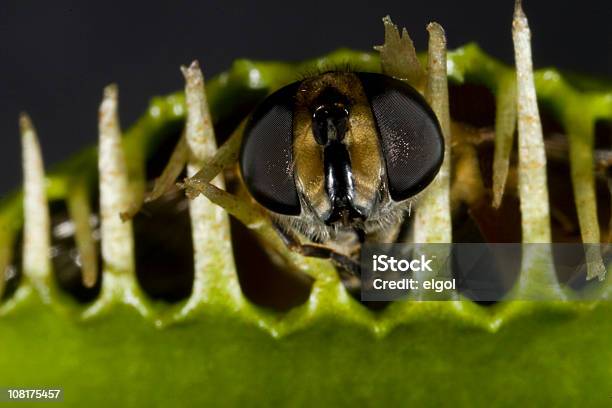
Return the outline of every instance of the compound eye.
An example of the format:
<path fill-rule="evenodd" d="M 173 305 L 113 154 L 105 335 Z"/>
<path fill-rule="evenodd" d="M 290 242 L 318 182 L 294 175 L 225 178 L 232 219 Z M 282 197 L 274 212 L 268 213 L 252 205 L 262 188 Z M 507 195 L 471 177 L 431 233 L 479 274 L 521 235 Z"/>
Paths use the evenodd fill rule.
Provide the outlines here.
<path fill-rule="evenodd" d="M 247 188 L 253 197 L 262 205 L 269 210 L 280 214 L 291 215 L 298 215 L 300 211 L 300 204 L 293 175 L 293 160 L 292 155 L 293 133 L 293 121 L 294 99 L 300 83 L 294 83 L 279 90 L 267 97 L 255 110 L 245 128 L 241 150 L 240 165 L 242 176 Z"/>
<path fill-rule="evenodd" d="M 390 197 L 395 201 L 401 201 L 417 194 L 431 183 L 440 169 L 444 155 L 444 140 L 436 116 L 422 96 L 414 89 L 406 83 L 380 74 L 368 73 L 358 73 L 369 101 L 376 124 L 386 165 Z"/>

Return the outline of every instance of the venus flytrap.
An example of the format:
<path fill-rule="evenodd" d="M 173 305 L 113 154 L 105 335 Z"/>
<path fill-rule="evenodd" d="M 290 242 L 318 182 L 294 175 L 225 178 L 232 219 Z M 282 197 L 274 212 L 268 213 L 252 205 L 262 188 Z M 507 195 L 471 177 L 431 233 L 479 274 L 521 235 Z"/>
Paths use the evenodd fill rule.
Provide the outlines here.
<path fill-rule="evenodd" d="M 497 95 L 498 100 L 504 95 L 509 88 L 503 85 L 503 81 L 508 81 L 507 68 L 486 56 L 476 47 L 472 45 L 463 50 L 451 52 L 449 56 L 449 75 L 454 78 L 476 78 L 491 87 Z M 151 132 L 155 127 L 154 123 L 159 123 L 160 118 L 164 118 L 167 110 L 174 112 L 180 116 L 180 112 L 184 112 L 185 108 L 180 96 L 172 96 L 167 101 L 167 107 L 159 98 L 149 111 L 150 118 L 146 125 L 142 122 L 138 130 L 129 132 L 128 140 L 139 140 L 142 144 L 145 140 L 143 136 L 144 128 Z M 542 84 L 542 75 L 551 76 L 542 70 L 536 77 L 536 85 L 545 90 L 540 97 L 546 100 L 562 101 L 567 99 L 568 91 L 567 86 L 560 86 L 558 82 L 554 82 Z M 255 217 L 251 219 L 250 225 L 262 236 L 265 242 L 274 242 L 273 233 Z M 333 54 L 333 60 L 342 59 L 344 55 L 370 65 L 371 58 L 370 54 L 339 51 Z M 264 69 L 270 65 L 278 73 L 284 69 L 291 69 L 291 64 L 276 65 L 264 64 L 259 69 L 257 63 L 248 62 L 248 76 L 255 70 Z M 226 87 L 236 85 L 213 80 L 211 88 L 215 90 L 211 99 L 213 108 L 219 103 L 215 95 Z M 606 117 L 599 112 L 605 109 L 602 103 L 587 104 L 587 110 L 599 113 L 592 113 L 593 117 Z M 256 85 L 260 88 L 272 83 L 269 74 L 257 74 L 260 79 Z M 293 264 L 299 264 L 299 257 L 295 257 L 282 251 L 281 247 L 278 242 L 272 245 L 289 260 L 294 260 Z M 315 61 L 296 64 L 295 67 L 305 67 L 324 64 L 325 59 L 320 59 Z M 609 100 L 605 93 L 586 95 L 585 97 L 590 100 Z M 307 265 L 299 268 L 308 274 L 319 275 L 308 268 Z M 128 144 L 128 152 L 137 147 L 138 143 L 132 142 Z M 213 169 L 217 165 L 216 172 L 224 166 L 213 161 Z M 554 111 L 555 115 L 567 115 L 566 111 Z M 240 78 L 235 74 L 233 78 L 240 84 Z M 239 136 L 232 136 L 232 139 L 237 140 L 239 145 Z M 242 214 L 247 214 L 250 210 L 246 209 Z M 235 152 L 224 152 L 230 155 L 235 154 Z M 245 84 L 254 84 L 246 80 Z M 507 101 L 511 101 L 512 97 L 507 97 Z M 499 75 L 495 76 L 495 72 L 499 72 Z M 571 121 L 567 117 L 564 121 Z M 279 76 L 288 76 L 286 73 Z M 55 175 L 52 179 L 58 179 Z M 512 123 L 509 119 L 507 123 Z M 234 135 L 240 134 L 235 132 Z"/>

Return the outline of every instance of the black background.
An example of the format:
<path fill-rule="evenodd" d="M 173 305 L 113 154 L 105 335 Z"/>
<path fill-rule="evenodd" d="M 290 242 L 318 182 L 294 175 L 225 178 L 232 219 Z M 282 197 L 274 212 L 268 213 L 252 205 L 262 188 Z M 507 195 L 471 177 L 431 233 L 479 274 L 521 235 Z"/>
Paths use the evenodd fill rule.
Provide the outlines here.
<path fill-rule="evenodd" d="M 64 159 L 82 147 L 95 142 L 97 137 L 97 109 L 103 86 L 116 81 L 120 87 L 120 114 L 123 127 L 127 127 L 145 108 L 151 96 L 170 92 L 183 87 L 179 66 L 198 58 L 207 76 L 214 75 L 227 67 L 238 57 L 297 60 L 312 57 L 343 46 L 366 50 L 382 42 L 383 33 L 381 17 L 389 13 L 396 23 L 407 27 L 419 49 L 426 48 L 426 23 L 436 20 L 445 27 L 450 48 L 475 40 L 489 53 L 507 62 L 512 62 L 511 21 L 514 0 L 441 1 L 382 0 L 373 2 L 345 1 L 223 1 L 189 2 L 185 1 L 135 2 L 56 0 L 51 1 L 1 0 L 0 12 L 0 194 L 18 185 L 21 179 L 19 136 L 17 126 L 17 114 L 24 109 L 30 113 L 38 130 L 47 166 Z M 532 27 L 535 67 L 554 65 L 559 68 L 612 77 L 611 7 L 609 1 L 584 0 L 571 2 L 527 0 L 524 6 Z"/>

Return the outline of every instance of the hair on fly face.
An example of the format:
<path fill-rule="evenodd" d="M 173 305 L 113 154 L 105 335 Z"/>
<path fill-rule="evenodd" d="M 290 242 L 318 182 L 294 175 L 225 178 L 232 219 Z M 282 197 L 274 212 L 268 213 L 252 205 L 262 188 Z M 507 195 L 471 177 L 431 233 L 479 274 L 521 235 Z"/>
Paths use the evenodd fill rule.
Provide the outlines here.
<path fill-rule="evenodd" d="M 356 66 L 347 61 L 333 64 L 324 63 L 315 65 L 308 68 L 300 71 L 296 73 L 295 81 L 303 81 L 317 77 L 326 73 L 334 72 L 349 73 L 357 72 L 359 71 Z"/>

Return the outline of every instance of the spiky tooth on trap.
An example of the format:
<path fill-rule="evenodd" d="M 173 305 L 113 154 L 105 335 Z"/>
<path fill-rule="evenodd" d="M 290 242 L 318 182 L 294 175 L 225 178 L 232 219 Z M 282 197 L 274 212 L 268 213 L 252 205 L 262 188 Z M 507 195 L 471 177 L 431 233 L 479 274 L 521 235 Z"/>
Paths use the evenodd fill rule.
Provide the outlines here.
<path fill-rule="evenodd" d="M 500 80 L 497 92 L 496 99 L 495 136 L 495 148 L 493 166 L 493 207 L 499 208 L 502 201 L 508 174 L 515 130 L 517 118 L 517 105 L 516 98 L 517 88 L 515 75 L 511 74 L 504 77 Z"/>
<path fill-rule="evenodd" d="M 517 93 L 519 164 L 519 185 L 521 201 L 522 227 L 523 242 L 551 242 L 549 207 L 549 200 L 546 171 L 546 160 L 543 136 L 534 82 L 530 40 L 531 36 L 526 16 L 522 10 L 520 1 L 517 1 L 513 25 L 513 36 L 517 74 Z"/>
<path fill-rule="evenodd" d="M 382 71 L 387 75 L 400 79 L 405 80 L 413 86 L 419 89 L 425 77 L 425 72 L 418 58 L 413 42 L 408 34 L 407 30 L 403 28 L 401 34 L 397 26 L 392 21 L 388 15 L 382 19 L 385 31 L 385 40 L 383 46 L 375 46 L 374 49 L 380 52 Z"/>
<path fill-rule="evenodd" d="M 84 286 L 90 288 L 95 286 L 99 275 L 98 266 L 98 251 L 94 237 L 91 222 L 92 213 L 89 198 L 88 189 L 85 183 L 80 183 L 72 187 L 67 199 L 68 209 L 71 218 L 75 226 L 75 242 L 80 256 L 82 273 L 82 282 Z"/>
<path fill-rule="evenodd" d="M 516 1 L 512 29 L 515 57 L 517 85 L 518 137 L 519 157 L 519 190 L 521 217 L 522 241 L 525 244 L 521 264 L 521 271 L 515 293 L 517 299 L 563 299 L 564 295 L 557 280 L 552 257 L 549 197 L 547 183 L 545 150 L 541 123 L 538 108 L 533 72 L 531 46 L 531 35 L 527 19 L 521 7 L 521 1 Z"/>
<path fill-rule="evenodd" d="M 100 197 L 102 256 L 105 265 L 115 272 L 133 273 L 134 268 L 132 227 L 130 222 L 122 223 L 119 217 L 120 211 L 128 206 L 130 198 L 124 152 L 123 150 L 117 110 L 118 100 L 118 90 L 116 85 L 109 85 L 104 90 L 104 98 L 100 107 L 99 120 L 99 163 Z"/>
<path fill-rule="evenodd" d="M 594 147 L 595 117 L 584 113 L 581 109 L 568 110 L 567 117 L 564 122 L 569 142 L 569 157 L 575 205 L 578 218 L 582 241 L 587 245 L 586 251 L 587 279 L 592 279 L 597 277 L 602 281 L 606 275 L 606 269 L 603 263 L 600 245 L 600 229 L 597 212 L 597 198 L 595 186 L 594 159 Z M 580 95 L 575 103 L 582 102 Z"/>
<path fill-rule="evenodd" d="M 28 277 L 39 291 L 44 299 L 48 300 L 51 274 L 50 247 L 50 219 L 48 203 L 46 193 L 46 184 L 44 168 L 41 151 L 36 132 L 28 115 L 22 112 L 19 121 L 21 135 L 23 159 L 24 193 L 23 199 L 24 211 L 23 244 L 23 267 L 24 275 Z"/>
<path fill-rule="evenodd" d="M 138 309 L 139 305 L 134 293 L 136 286 L 135 281 L 134 244 L 131 220 L 123 222 L 120 218 L 120 212 L 128 206 L 132 198 L 130 191 L 118 115 L 118 90 L 116 85 L 112 84 L 105 88 L 99 112 L 99 136 L 98 159 L 100 198 L 101 248 L 104 274 L 100 307 L 104 305 L 105 299 L 118 295 L 122 302 L 134 304 Z M 145 309 L 140 308 L 142 313 L 146 313 Z M 92 311 L 96 310 L 95 306 Z"/>
<path fill-rule="evenodd" d="M 236 274 L 229 233 L 229 219 L 224 210 L 203 196 L 199 196 L 189 201 L 194 249 L 194 260 L 195 274 L 193 292 L 190 302 L 210 301 L 214 298 L 227 302 L 228 298 L 239 304 L 243 298 Z M 189 155 L 187 170 L 189 176 L 195 175 L 207 159 L 213 156 L 217 148 L 212 120 L 205 91 L 204 79 L 197 60 L 188 67 L 180 67 L 185 79 L 185 93 L 187 108 L 187 116 L 185 132 Z M 220 174 L 212 183 L 218 187 L 223 188 L 223 179 Z"/>
<path fill-rule="evenodd" d="M 427 26 L 430 34 L 428 65 L 428 79 L 426 91 L 426 98 L 434 111 L 440 123 L 445 142 L 444 160 L 439 172 L 434 180 L 424 193 L 421 199 L 415 215 L 415 243 L 447 243 L 452 242 L 452 233 L 450 213 L 450 148 L 451 142 L 446 65 L 446 40 L 442 27 L 435 22 Z"/>
<path fill-rule="evenodd" d="M 447 78 L 446 45 L 446 40 L 443 28 L 438 23 L 430 23 L 427 27 L 429 34 L 427 80 L 425 96 L 437 117 L 440 124 L 445 143 L 443 163 L 435 179 L 425 191 L 419 201 L 415 216 L 414 227 L 414 241 L 418 244 L 447 243 L 452 242 L 452 228 L 450 202 L 450 156 L 451 136 Z M 448 248 L 440 247 L 439 251 L 430 246 L 427 252 L 436 251 L 437 270 L 442 270 L 444 263 L 450 254 Z M 430 276 L 418 276 L 419 280 L 425 281 Z M 452 297 L 456 295 L 453 293 L 446 294 Z M 439 273 L 437 277 L 444 277 Z"/>

